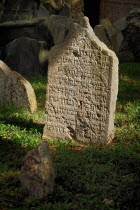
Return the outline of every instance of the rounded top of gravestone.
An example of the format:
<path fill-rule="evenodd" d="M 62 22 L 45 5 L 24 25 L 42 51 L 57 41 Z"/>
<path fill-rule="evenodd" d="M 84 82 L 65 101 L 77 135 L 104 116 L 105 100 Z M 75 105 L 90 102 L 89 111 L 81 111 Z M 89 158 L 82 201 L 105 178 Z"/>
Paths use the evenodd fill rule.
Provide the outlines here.
<path fill-rule="evenodd" d="M 23 77 L 18 73 L 14 71 L 11 70 L 4 62 L 0 60 L 0 100 L 0 104 L 12 104 L 16 106 L 25 107 L 29 108 L 29 110 L 33 113 L 37 108 L 37 103 L 35 94 L 33 89 L 30 83 Z"/>

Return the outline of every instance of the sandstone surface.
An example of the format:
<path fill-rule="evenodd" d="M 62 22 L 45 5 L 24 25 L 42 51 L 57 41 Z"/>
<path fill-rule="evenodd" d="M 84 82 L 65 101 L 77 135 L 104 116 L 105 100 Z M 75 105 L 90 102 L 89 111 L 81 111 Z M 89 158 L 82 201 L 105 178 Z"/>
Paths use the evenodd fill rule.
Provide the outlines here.
<path fill-rule="evenodd" d="M 97 38 L 89 24 L 88 19 L 85 17 L 81 19 L 80 24 L 76 23 L 72 23 L 68 34 L 63 42 L 51 48 L 49 56 L 48 83 L 47 87 L 46 114 L 46 121 L 44 129 L 43 138 L 64 139 L 72 139 L 84 144 L 108 144 L 112 139 L 114 135 L 114 123 L 115 111 L 118 88 L 118 60 L 114 52 L 108 49 L 106 45 Z"/>

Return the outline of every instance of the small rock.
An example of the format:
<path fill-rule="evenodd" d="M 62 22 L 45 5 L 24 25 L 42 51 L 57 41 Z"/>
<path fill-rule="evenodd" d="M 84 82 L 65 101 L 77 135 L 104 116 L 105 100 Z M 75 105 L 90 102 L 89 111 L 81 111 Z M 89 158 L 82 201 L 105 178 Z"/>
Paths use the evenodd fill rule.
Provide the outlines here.
<path fill-rule="evenodd" d="M 47 142 L 43 141 L 38 147 L 32 150 L 27 153 L 23 162 L 23 165 L 21 169 L 21 184 L 24 191 L 31 196 L 42 198 L 48 197 L 47 196 L 49 192 L 50 194 L 53 190 L 54 186 L 55 173 L 52 162 L 50 154 L 50 150 L 48 145 Z"/>

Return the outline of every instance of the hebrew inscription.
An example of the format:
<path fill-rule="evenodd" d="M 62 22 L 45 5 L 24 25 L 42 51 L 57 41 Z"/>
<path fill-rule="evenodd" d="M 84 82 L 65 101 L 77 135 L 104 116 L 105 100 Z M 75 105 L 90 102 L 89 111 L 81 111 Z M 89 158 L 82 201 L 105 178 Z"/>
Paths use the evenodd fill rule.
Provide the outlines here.
<path fill-rule="evenodd" d="M 84 27 L 74 23 L 65 42 L 59 45 L 54 46 L 51 50 L 50 55 L 48 75 L 47 97 L 46 108 L 46 125 L 45 123 L 43 138 L 63 139 L 73 139 L 84 144 L 106 144 L 113 138 L 114 122 L 114 115 L 117 95 L 118 85 L 117 71 L 118 69 L 118 61 L 114 53 L 108 49 L 105 45 L 98 40 L 88 23 L 87 24 L 88 26 Z M 82 19 L 87 22 L 86 18 Z"/>

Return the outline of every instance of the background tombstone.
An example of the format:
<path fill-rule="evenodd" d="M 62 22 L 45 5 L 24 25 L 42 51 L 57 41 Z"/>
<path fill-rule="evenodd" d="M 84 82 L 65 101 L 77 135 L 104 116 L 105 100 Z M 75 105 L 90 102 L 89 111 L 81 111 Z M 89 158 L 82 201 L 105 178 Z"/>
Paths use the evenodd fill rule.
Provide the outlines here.
<path fill-rule="evenodd" d="M 108 49 L 106 45 L 100 41 L 95 35 L 86 17 L 81 19 L 81 24 L 77 24 L 75 23 L 71 24 L 71 28 L 64 42 L 53 47 L 51 49 L 49 56 L 48 83 L 47 90 L 46 113 L 46 121 L 44 129 L 43 138 L 64 139 L 73 139 L 81 143 L 88 144 L 107 144 L 112 140 L 114 133 L 114 117 L 118 88 L 118 60 L 114 52 Z"/>
<path fill-rule="evenodd" d="M 113 26 L 108 18 L 104 19 L 103 19 L 100 24 L 101 25 L 96 25 L 94 29 L 94 31 L 97 37 L 108 46 L 108 48 L 112 50 L 117 53 L 118 51 L 117 35 L 117 34 L 114 27 Z"/>
<path fill-rule="evenodd" d="M 128 47 L 132 53 L 134 57 L 136 62 L 139 62 L 140 60 L 140 8 L 138 9 L 137 9 L 130 11 L 130 12 L 126 18 L 127 24 L 127 26 L 121 31 L 123 35 L 124 39 L 126 42 L 128 46 Z"/>
<path fill-rule="evenodd" d="M 1 22 L 16 20 L 29 19 L 33 19 L 31 18 L 36 17 L 38 12 L 39 8 L 40 1 L 38 0 L 27 0 L 29 1 L 23 0 L 8 0 L 4 2 L 4 11 L 3 15 L 1 19 Z"/>
<path fill-rule="evenodd" d="M 45 75 L 47 74 L 48 60 L 48 56 L 49 52 L 47 48 L 47 42 L 43 41 L 39 41 L 25 37 L 21 37 L 17 39 L 16 39 L 8 44 L 7 46 L 6 44 L 4 55 L 5 53 L 4 62 L 12 69 L 13 69 L 19 73 L 23 76 L 34 76 Z"/>
<path fill-rule="evenodd" d="M 30 83 L 24 78 L 21 75 L 14 71 L 11 71 L 7 65 L 2 61 L 0 61 L 0 105 L 11 104 L 16 106 L 27 107 L 32 112 L 36 111 L 37 107 L 37 103 L 34 91 Z"/>

